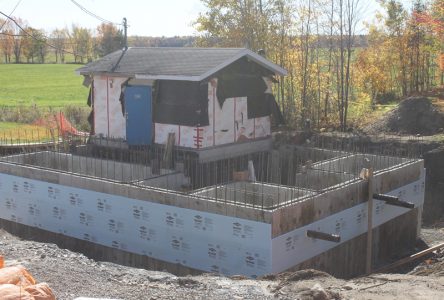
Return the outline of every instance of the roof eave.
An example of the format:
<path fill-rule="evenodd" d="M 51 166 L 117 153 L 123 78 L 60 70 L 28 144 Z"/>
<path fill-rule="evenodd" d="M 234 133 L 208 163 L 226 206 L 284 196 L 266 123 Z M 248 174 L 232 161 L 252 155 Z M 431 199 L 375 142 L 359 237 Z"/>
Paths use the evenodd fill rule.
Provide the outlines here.
<path fill-rule="evenodd" d="M 250 50 L 246 49 L 248 53 L 245 55 L 247 56 L 251 59 L 255 61 L 255 62 L 272 71 L 277 75 L 283 76 L 287 76 L 288 75 L 288 71 L 280 66 L 272 62 L 260 55 Z"/>
<path fill-rule="evenodd" d="M 260 65 L 271 71 L 277 75 L 284 76 L 288 75 L 288 71 L 281 67 L 275 64 L 258 54 L 248 49 L 244 49 L 229 59 L 223 62 L 217 66 L 209 70 L 200 76 L 200 81 L 208 78 L 212 75 L 231 64 L 241 58 L 246 56 Z"/>
<path fill-rule="evenodd" d="M 119 76 L 134 77 L 138 79 L 163 80 L 173 80 L 196 81 L 201 81 L 206 79 L 241 58 L 246 56 L 253 61 L 276 74 L 277 75 L 284 76 L 288 75 L 288 71 L 274 63 L 270 61 L 258 54 L 248 49 L 243 49 L 236 54 L 221 63 L 213 68 L 200 75 L 165 75 L 143 74 L 125 74 L 121 73 L 109 72 L 101 71 L 103 72 L 81 70 L 77 68 L 76 73 L 80 75 L 98 75 Z"/>
<path fill-rule="evenodd" d="M 201 76 L 195 76 L 189 75 L 191 76 L 179 75 L 162 75 L 142 74 L 135 74 L 135 78 L 137 79 L 156 80 L 170 80 L 189 81 L 201 81 Z"/>
<path fill-rule="evenodd" d="M 135 74 L 125 73 L 114 72 L 104 71 L 75 71 L 77 75 L 92 76 L 99 76 L 118 77 L 123 77 L 130 78 L 128 77 L 134 78 L 135 76 Z"/>

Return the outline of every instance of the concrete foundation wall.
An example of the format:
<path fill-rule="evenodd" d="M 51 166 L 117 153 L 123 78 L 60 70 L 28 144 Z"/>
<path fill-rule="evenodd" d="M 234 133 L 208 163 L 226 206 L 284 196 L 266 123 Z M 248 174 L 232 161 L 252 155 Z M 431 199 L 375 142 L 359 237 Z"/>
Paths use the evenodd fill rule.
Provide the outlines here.
<path fill-rule="evenodd" d="M 294 229 L 324 218 L 330 215 L 367 201 L 367 182 L 362 180 L 356 180 L 345 185 L 336 186 L 335 188 L 324 193 L 318 194 L 304 201 L 296 202 L 290 205 L 276 209 L 273 213 L 273 223 L 272 231 L 273 237 L 281 235 Z M 413 182 L 420 179 L 423 168 L 423 160 L 417 160 L 401 166 L 396 166 L 378 173 L 374 177 L 374 193 L 386 193 Z"/>
<path fill-rule="evenodd" d="M 46 242 L 54 243 L 63 248 L 67 248 L 73 251 L 80 252 L 93 259 L 112 262 L 134 267 L 162 271 L 166 270 L 179 276 L 203 274 L 203 271 L 188 267 L 178 263 L 170 263 L 147 256 L 128 252 L 122 250 L 104 246 L 88 241 L 74 238 L 6 220 L 0 219 L 0 227 L 23 238 Z M 338 278 L 350 278 L 365 273 L 366 233 L 351 240 L 343 243 L 338 246 L 286 270 L 290 272 L 309 268 L 313 268 L 327 272 Z M 419 225 L 416 221 L 419 211 L 415 209 L 410 212 L 396 218 L 374 229 L 373 234 L 374 238 L 373 247 L 374 268 L 391 261 L 393 256 L 401 249 L 409 249 L 414 247 L 416 239 L 415 228 Z M 212 271 L 217 273 L 218 269 Z"/>
<path fill-rule="evenodd" d="M 313 169 L 317 169 L 334 172 L 338 172 L 350 174 L 356 174 L 358 175 L 362 168 L 371 166 L 375 172 L 408 162 L 410 160 L 403 158 L 397 157 L 376 155 L 364 154 L 354 154 L 328 160 L 313 164 L 312 167 Z M 367 158 L 368 162 L 364 162 Z"/>
<path fill-rule="evenodd" d="M 293 200 L 296 201 L 300 200 L 305 197 L 312 196 L 314 193 L 308 190 L 302 189 L 298 187 L 293 187 L 269 184 L 261 182 L 235 182 L 202 189 L 197 192 L 192 193 L 192 195 L 222 199 L 225 201 L 231 201 L 239 204 L 254 205 L 266 208 L 273 208 Z"/>
<path fill-rule="evenodd" d="M 330 250 L 367 232 L 367 227 L 368 205 L 363 200 L 363 203 L 342 210 L 313 222 L 309 222 L 307 225 L 296 228 L 284 234 L 277 236 L 272 239 L 272 259 L 273 273 L 283 271 L 287 269 L 289 265 L 297 265 L 318 255 Z M 403 200 L 414 204 L 416 210 L 421 211 L 424 199 L 424 184 L 425 172 L 421 172 L 421 175 L 413 182 L 395 189 L 388 192 L 389 195 L 400 197 Z M 392 205 L 390 205 L 383 201 L 373 199 L 373 228 L 376 228 L 411 211 L 410 209 Z M 308 237 L 307 230 L 317 231 L 329 234 L 335 234 L 340 236 L 340 242 L 334 242 Z M 410 222 L 419 226 L 416 213 Z M 417 232 L 417 226 L 407 234 L 416 236 Z M 385 244 L 384 239 L 381 239 L 380 248 L 385 250 Z"/>
<path fill-rule="evenodd" d="M 393 261 L 393 256 L 414 247 L 417 239 L 416 228 L 421 225 L 418 216 L 420 210 L 416 208 L 373 229 L 373 268 L 375 269 Z M 367 244 L 367 234 L 363 234 L 351 240 L 343 243 L 323 253 L 287 270 L 288 271 L 295 271 L 308 268 L 313 268 L 321 270 L 340 278 L 350 278 L 361 275 L 365 273 Z"/>
<path fill-rule="evenodd" d="M 155 259 L 149 256 L 136 254 L 128 252 L 118 249 L 105 246 L 89 241 L 74 238 L 58 233 L 51 232 L 34 227 L 20 224 L 12 221 L 4 220 L 0 218 L 0 228 L 26 239 L 31 239 L 41 242 L 54 243 L 60 247 L 69 249 L 73 251 L 79 252 L 93 259 L 103 261 L 107 261 L 133 267 L 142 268 L 146 268 L 151 270 L 164 271 L 166 270 L 178 276 L 193 275 L 204 273 L 203 271 L 187 267 L 177 263 L 171 263 Z"/>
<path fill-rule="evenodd" d="M 91 191 L 99 192 L 162 204 L 191 209 L 204 212 L 209 212 L 229 216 L 238 217 L 243 219 L 267 223 L 271 223 L 271 212 L 262 210 L 258 207 L 246 207 L 214 199 L 201 196 L 195 196 L 173 191 L 140 185 L 126 184 L 68 173 L 64 173 L 53 170 L 48 170 L 5 162 L 0 162 L 0 178 L 2 173 L 32 179 L 45 181 L 46 182 L 84 189 Z"/>
<path fill-rule="evenodd" d="M 128 253 L 137 260 L 140 255 L 150 256 L 154 259 L 182 265 L 186 268 L 231 274 L 243 274 L 254 276 L 279 272 L 311 262 L 314 266 L 325 264 L 324 260 L 361 247 L 360 238 L 367 230 L 366 220 L 367 216 L 366 205 L 368 194 L 367 182 L 357 177 L 364 164 L 364 157 L 375 159 L 374 193 L 388 193 L 415 204 L 414 214 L 407 209 L 388 205 L 375 199 L 373 228 L 384 228 L 374 233 L 380 257 L 389 256 L 395 246 L 392 242 L 385 244 L 384 240 L 399 232 L 383 226 L 389 222 L 395 222 L 402 216 L 400 224 L 415 224 L 414 234 L 409 228 L 408 239 L 416 237 L 424 196 L 424 176 L 423 161 L 391 158 L 377 160 L 375 156 L 354 155 L 338 157 L 305 166 L 301 173 L 293 174 L 297 182 L 306 184 L 310 189 L 257 182 L 236 182 L 204 188 L 188 194 L 171 190 L 169 180 L 182 184 L 187 184 L 187 178 L 181 173 L 169 171 L 159 176 L 153 176 L 128 183 L 70 173 L 63 170 L 79 170 L 88 172 L 87 168 L 82 167 L 84 157 L 47 152 L 40 152 L 33 155 L 9 156 L 7 161 L 0 162 L 0 204 L 7 210 L 0 210 L 0 217 L 8 221 L 50 231 Z M 306 236 L 307 229 L 340 235 L 341 241 L 337 243 L 313 239 Z M 337 269 L 339 274 L 359 272 L 359 266 L 349 266 Z M 144 176 L 151 172 L 148 166 L 139 165 L 142 171 L 134 174 Z M 122 163 L 117 168 L 133 167 Z M 322 180 L 328 189 L 317 185 Z M 350 261 L 358 263 L 359 259 L 354 257 Z M 63 172 L 44 168 L 56 168 Z M 327 156 L 337 154 L 330 151 Z"/>
<path fill-rule="evenodd" d="M 153 174 L 151 167 L 146 165 L 123 162 L 89 157 L 49 151 L 43 151 L 41 152 L 29 153 L 4 157 L 3 159 L 7 161 L 26 165 L 30 165 L 84 175 L 107 179 L 122 182 L 136 182 L 142 185 L 163 188 L 168 188 L 172 190 L 180 190 L 181 186 L 189 184 L 189 178 L 187 178 L 181 173 L 173 171 L 175 170 L 160 169 L 158 174 Z"/>
<path fill-rule="evenodd" d="M 172 206 L 103 193 L 9 175 L 2 174 L 0 181 L 0 218 L 75 238 L 85 240 L 105 246 L 140 255 L 145 255 L 160 260 L 210 272 L 218 269 L 220 273 L 229 275 L 242 274 L 253 277 L 271 272 L 270 224 Z"/>
<path fill-rule="evenodd" d="M 311 169 L 306 169 L 303 173 L 299 173 L 295 175 L 294 180 L 298 187 L 321 192 L 324 190 L 330 189 L 337 185 L 346 184 L 350 181 L 356 179 L 356 176 L 352 175 L 352 174 L 321 170 Z"/>

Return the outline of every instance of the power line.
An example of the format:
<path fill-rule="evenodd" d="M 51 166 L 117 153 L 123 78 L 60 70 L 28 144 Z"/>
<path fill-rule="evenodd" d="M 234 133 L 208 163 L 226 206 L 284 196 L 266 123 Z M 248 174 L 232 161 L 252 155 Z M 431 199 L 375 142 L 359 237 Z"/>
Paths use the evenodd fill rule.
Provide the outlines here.
<path fill-rule="evenodd" d="M 12 34 L 4 32 L 0 32 L 0 35 L 8 36 L 13 37 L 26 37 L 26 35 L 16 34 Z"/>
<path fill-rule="evenodd" d="M 4 16 L 8 19 L 15 23 L 16 26 L 20 29 L 21 29 L 24 34 L 25 35 L 17 35 L 20 36 L 28 36 L 35 40 L 39 42 L 41 42 L 47 46 L 52 48 L 63 52 L 69 54 L 76 56 L 74 57 L 79 57 L 82 59 L 85 57 L 74 53 L 60 48 L 48 43 L 47 42 L 48 37 L 44 36 L 43 35 L 44 39 L 37 37 L 36 37 L 28 32 L 15 20 L 9 16 L 4 13 L 0 11 L 0 14 Z"/>
<path fill-rule="evenodd" d="M 9 17 L 13 14 L 16 9 L 21 2 L 23 0 L 19 0 L 16 4 L 12 11 L 10 12 Z M 0 30 L 0 32 L 8 21 L 8 19 L 6 19 L 2 25 L 1 25 Z"/>
<path fill-rule="evenodd" d="M 83 11 L 89 15 L 99 20 L 104 23 L 107 23 L 112 24 L 118 26 L 122 25 L 123 24 L 113 22 L 99 16 L 88 10 L 84 7 L 74 0 L 71 0 L 71 2 L 81 9 Z"/>

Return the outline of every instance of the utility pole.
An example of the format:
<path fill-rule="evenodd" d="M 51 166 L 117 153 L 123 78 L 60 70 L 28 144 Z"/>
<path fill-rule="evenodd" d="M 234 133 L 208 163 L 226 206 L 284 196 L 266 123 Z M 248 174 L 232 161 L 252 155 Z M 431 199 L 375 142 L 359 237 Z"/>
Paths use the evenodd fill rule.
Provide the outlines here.
<path fill-rule="evenodd" d="M 127 26 L 128 28 L 127 21 L 127 20 L 124 16 L 123 20 L 124 34 L 124 49 L 126 50 L 128 49 L 127 34 Z"/>

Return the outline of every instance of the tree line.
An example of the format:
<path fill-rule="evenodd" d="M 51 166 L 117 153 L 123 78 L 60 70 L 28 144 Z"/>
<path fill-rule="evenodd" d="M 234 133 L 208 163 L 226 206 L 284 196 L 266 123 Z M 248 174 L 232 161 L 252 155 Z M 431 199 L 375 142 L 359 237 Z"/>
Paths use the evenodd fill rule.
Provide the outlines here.
<path fill-rule="evenodd" d="M 113 24 L 107 23 L 103 23 L 93 30 L 74 24 L 69 28 L 55 29 L 48 34 L 44 30 L 35 28 L 29 25 L 24 19 L 14 18 L 8 21 L 0 18 L 0 52 L 3 57 L 3 63 L 43 63 L 47 62 L 49 54 L 53 54 L 51 62 L 60 63 L 65 63 L 69 56 L 69 61 L 74 60 L 75 63 L 85 63 L 96 59 L 124 47 L 124 39 L 123 32 Z M 195 45 L 196 37 L 190 36 L 158 37 L 138 36 L 129 36 L 127 45 L 135 47 L 191 47 Z"/>
<path fill-rule="evenodd" d="M 369 1 L 359 0 L 201 0 L 206 8 L 193 23 L 199 34 L 195 37 L 128 37 L 128 45 L 157 47 L 168 46 L 245 47 L 255 51 L 264 50 L 269 59 L 290 71 L 288 76 L 280 79 L 275 90 L 278 102 L 290 127 L 310 123 L 320 127 L 337 125 L 340 130 L 348 130 L 351 114 L 358 118 L 372 112 L 376 105 L 426 91 L 439 84 L 444 85 L 443 67 L 439 70 L 438 57 L 444 50 L 444 0 L 412 0 L 412 9 L 405 8 L 399 0 L 378 0 L 383 10 L 377 14 L 375 23 L 366 24 L 365 35 L 360 34 L 360 25 Z M 43 30 L 34 28 L 21 18 L 13 18 L 13 22 L 0 19 L 0 49 L 5 63 L 44 62 L 51 50 L 57 63 L 64 63 L 68 54 L 77 63 L 85 63 L 122 48 L 124 38 L 121 30 L 112 24 L 102 23 L 94 30 L 75 25 L 70 28 L 56 29 L 47 35 Z"/>
<path fill-rule="evenodd" d="M 103 23 L 93 30 L 73 24 L 70 28 L 54 29 L 48 36 L 44 30 L 31 27 L 24 19 L 11 17 L 12 19 L 4 20 L 0 19 L 0 24 L 3 24 L 0 33 L 0 49 L 3 55 L 3 59 L 4 63 L 44 63 L 49 52 L 54 53 L 56 63 L 64 63 L 68 54 L 73 58 L 75 63 L 83 63 L 88 62 L 119 49 L 123 47 L 124 39 L 122 31 L 112 24 L 107 23 Z"/>
<path fill-rule="evenodd" d="M 365 47 L 356 47 L 359 36 L 359 25 L 368 6 L 368 1 L 358 0 L 201 0 L 207 8 L 206 12 L 200 14 L 194 25 L 200 33 L 197 44 L 201 46 L 246 47 L 256 51 L 260 49 L 265 50 L 267 58 L 289 70 L 289 76 L 280 79 L 276 91 L 278 101 L 290 126 L 298 126 L 313 122 L 318 126 L 330 126 L 337 123 L 340 130 L 346 131 L 349 127 L 350 109 L 356 115 L 364 115 L 372 110 L 374 105 L 424 91 L 438 84 L 443 84 L 443 72 L 438 69 L 438 56 L 444 49 L 444 1 L 440 0 L 424 1 L 416 0 L 412 3 L 413 9 L 408 10 L 398 0 L 378 0 L 382 8 L 374 24 L 366 24 L 368 34 Z"/>

